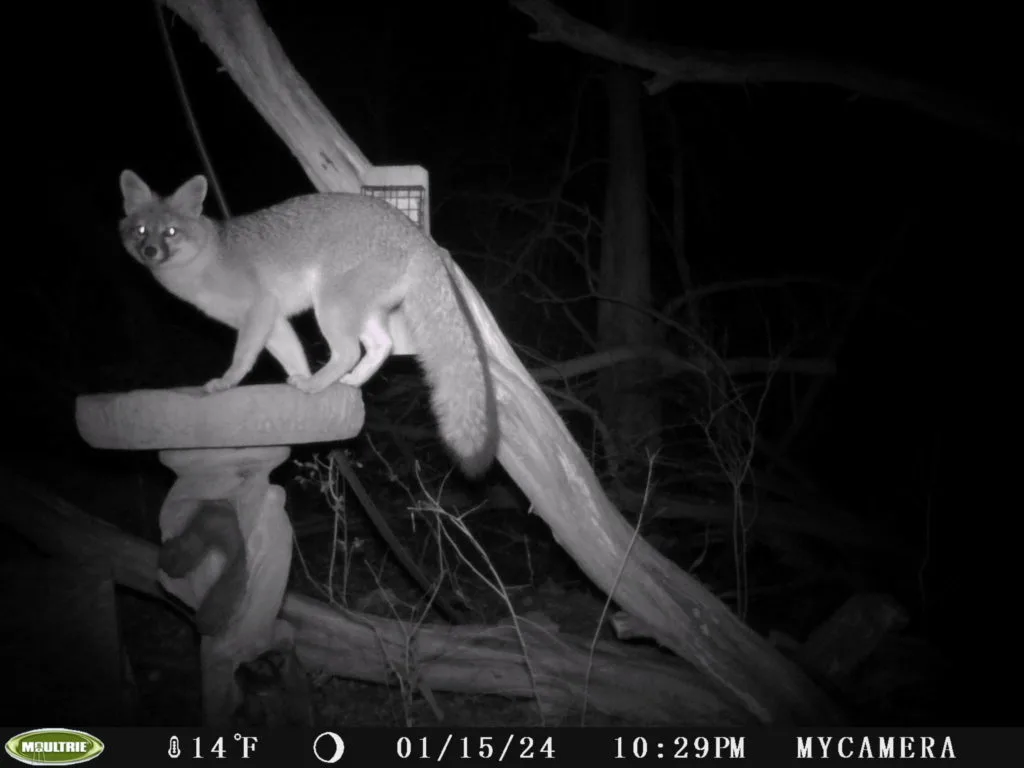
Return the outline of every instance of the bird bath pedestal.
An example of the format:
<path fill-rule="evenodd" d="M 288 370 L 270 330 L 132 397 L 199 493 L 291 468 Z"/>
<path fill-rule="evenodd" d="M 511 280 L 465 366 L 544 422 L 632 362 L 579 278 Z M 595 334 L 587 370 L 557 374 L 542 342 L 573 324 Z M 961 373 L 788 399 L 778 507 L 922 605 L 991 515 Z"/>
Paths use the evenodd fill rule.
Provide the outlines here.
<path fill-rule="evenodd" d="M 224 726 L 230 723 L 240 699 L 234 675 L 236 667 L 273 648 L 288 648 L 291 642 L 290 628 L 277 618 L 286 592 L 294 535 L 285 507 L 285 489 L 270 483 L 269 474 L 289 457 L 291 444 L 331 442 L 352 438 L 361 429 L 365 415 L 359 391 L 339 384 L 313 396 L 286 385 L 242 386 L 208 396 L 197 388 L 100 394 L 78 397 L 76 419 L 80 435 L 94 448 L 129 450 L 158 450 L 161 461 L 178 475 L 162 506 L 159 519 L 162 543 L 179 536 L 208 502 L 229 502 L 239 519 L 217 535 L 235 538 L 231 547 L 210 547 L 195 568 L 177 579 L 160 570 L 158 579 L 165 589 L 196 610 L 230 564 L 223 549 L 234 549 L 244 560 L 244 578 L 240 580 L 214 631 L 201 637 L 204 719 L 207 725 Z"/>

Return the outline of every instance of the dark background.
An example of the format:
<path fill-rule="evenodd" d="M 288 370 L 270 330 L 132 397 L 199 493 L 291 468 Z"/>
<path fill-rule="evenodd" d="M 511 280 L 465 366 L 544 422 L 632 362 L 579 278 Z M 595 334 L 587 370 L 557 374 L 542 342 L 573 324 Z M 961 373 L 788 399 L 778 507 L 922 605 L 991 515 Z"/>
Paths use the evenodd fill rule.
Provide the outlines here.
<path fill-rule="evenodd" d="M 942 688 L 947 722 L 1019 722 L 1020 703 L 1005 704 L 1002 689 L 1019 676 L 1017 534 L 1014 482 L 1018 450 L 1009 328 L 1018 301 L 1012 276 L 1020 256 L 1020 149 L 937 121 L 905 108 L 829 87 L 749 83 L 743 86 L 681 84 L 643 102 L 652 212 L 668 211 L 668 111 L 683 129 L 687 168 L 688 252 L 696 283 L 805 274 L 851 288 L 881 262 L 885 265 L 837 360 L 839 371 L 816 412 L 813 431 L 794 456 L 834 495 L 890 529 L 907 547 L 898 592 L 914 616 L 914 627 L 957 661 Z M 84 392 L 201 383 L 223 369 L 234 336 L 161 290 L 121 249 L 115 229 L 122 212 L 116 176 L 126 166 L 166 193 L 202 168 L 176 93 L 151 3 L 118 1 L 43 8 L 9 34 L 39 43 L 25 53 L 14 85 L 25 88 L 25 145 L 11 147 L 30 166 L 21 195 L 26 212 L 7 219 L 7 231 L 25 244 L 8 250 L 11 291 L 7 351 L 12 402 L 8 447 L 17 466 L 44 468 L 54 481 L 98 462 L 136 461 L 89 452 L 73 432 L 73 397 Z M 433 233 L 470 275 L 511 339 L 560 360 L 590 352 L 559 315 L 531 301 L 528 283 L 505 279 L 518 247 L 541 223 L 511 206 L 546 197 L 561 174 L 573 124 L 578 126 L 571 164 L 582 166 L 563 194 L 601 216 L 608 111 L 601 78 L 607 64 L 554 43 L 532 42 L 533 22 L 502 2 L 410 3 L 297 3 L 274 0 L 259 4 L 293 64 L 374 164 L 422 164 L 431 174 Z M 738 50 L 761 48 L 849 58 L 948 86 L 981 101 L 1019 129 L 1019 53 L 1008 20 L 968 8 L 895 15 L 829 6 L 816 17 L 751 16 L 739 10 L 715 19 L 698 4 L 637 2 L 636 33 L 660 42 Z M 168 14 L 172 39 L 214 165 L 234 213 L 250 210 L 311 189 L 298 164 L 186 25 Z M 821 355 L 848 293 L 819 286 L 749 293 L 705 307 L 718 329 L 729 332 L 731 354 L 766 354 L 766 329 L 806 332 L 796 355 Z M 655 302 L 659 307 L 678 292 L 661 229 L 652 224 Z M 603 3 L 573 2 L 562 7 L 600 26 L 607 20 Z M 566 279 L 554 288 L 569 296 L 581 293 L 581 278 L 563 263 L 551 269 Z M 905 246 L 886 256 L 883 244 L 909 219 Z M 276 368 L 263 362 L 255 378 L 273 379 Z M 924 568 L 924 589 L 915 590 L 915 573 Z"/>

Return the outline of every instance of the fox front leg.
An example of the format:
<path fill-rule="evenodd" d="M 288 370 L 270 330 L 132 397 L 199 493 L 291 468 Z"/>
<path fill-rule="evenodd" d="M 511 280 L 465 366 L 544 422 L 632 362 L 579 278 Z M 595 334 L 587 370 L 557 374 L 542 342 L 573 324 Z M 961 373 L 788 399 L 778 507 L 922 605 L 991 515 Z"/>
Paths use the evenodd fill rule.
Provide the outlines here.
<path fill-rule="evenodd" d="M 274 324 L 267 342 L 267 349 L 271 354 L 281 365 L 290 380 L 294 378 L 308 378 L 310 374 L 309 363 L 302 345 L 290 322 L 284 317 L 279 317 Z"/>
<path fill-rule="evenodd" d="M 359 360 L 360 355 L 359 338 L 360 318 L 364 311 L 357 303 L 343 299 L 329 302 L 318 301 L 314 303 L 314 312 L 323 335 L 330 349 L 330 358 L 313 376 L 289 376 L 289 383 L 307 394 L 316 394 L 338 381 L 343 376 L 353 370 Z"/>
<path fill-rule="evenodd" d="M 213 379 L 206 383 L 203 388 L 206 393 L 220 392 L 235 386 L 250 372 L 260 352 L 267 343 L 275 324 L 281 316 L 277 300 L 270 294 L 258 298 L 248 312 L 239 329 L 231 365 L 223 376 Z"/>

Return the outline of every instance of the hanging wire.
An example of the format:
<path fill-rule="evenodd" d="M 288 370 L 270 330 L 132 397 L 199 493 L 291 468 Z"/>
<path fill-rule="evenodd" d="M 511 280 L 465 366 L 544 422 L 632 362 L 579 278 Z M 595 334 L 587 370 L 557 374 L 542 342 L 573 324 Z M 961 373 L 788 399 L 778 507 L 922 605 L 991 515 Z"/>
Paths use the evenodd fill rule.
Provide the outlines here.
<path fill-rule="evenodd" d="M 162 9 L 160 0 L 153 0 L 153 7 L 157 18 L 166 55 L 175 80 L 176 90 L 207 177 L 224 218 L 230 218 L 230 213 L 225 196 L 215 173 L 196 118 L 189 99 L 177 59 L 171 41 L 166 21 Z"/>

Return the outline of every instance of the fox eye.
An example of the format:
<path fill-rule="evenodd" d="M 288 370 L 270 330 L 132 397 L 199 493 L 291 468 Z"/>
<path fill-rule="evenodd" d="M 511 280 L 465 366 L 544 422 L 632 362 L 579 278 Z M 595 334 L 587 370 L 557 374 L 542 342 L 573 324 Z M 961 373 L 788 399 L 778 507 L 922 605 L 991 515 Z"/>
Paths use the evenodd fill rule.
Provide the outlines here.
<path fill-rule="evenodd" d="M 167 237 L 175 237 L 178 233 L 177 227 L 170 226 L 165 229 L 164 234 Z"/>
<path fill-rule="evenodd" d="M 145 225 L 140 224 L 136 226 L 135 231 L 137 236 L 141 237 L 146 236 L 147 230 Z"/>

